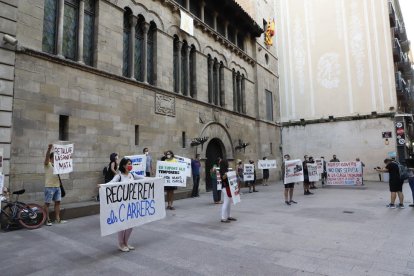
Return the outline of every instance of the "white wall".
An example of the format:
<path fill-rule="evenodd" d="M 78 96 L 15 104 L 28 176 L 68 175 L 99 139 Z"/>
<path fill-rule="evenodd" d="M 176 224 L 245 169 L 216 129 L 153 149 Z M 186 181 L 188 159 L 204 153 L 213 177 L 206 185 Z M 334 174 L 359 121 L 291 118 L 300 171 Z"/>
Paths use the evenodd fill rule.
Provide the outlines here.
<path fill-rule="evenodd" d="M 378 180 L 378 174 L 372 168 L 379 166 L 384 166 L 383 160 L 386 158 L 388 153 L 395 151 L 396 146 L 393 120 L 389 118 L 380 118 L 375 119 L 326 123 L 292 127 L 284 127 L 282 131 L 283 143 L 283 154 L 290 154 L 292 159 L 303 159 L 304 155 L 316 157 L 324 156 L 326 161 L 330 160 L 335 153 L 340 161 L 352 161 L 359 157 L 366 165 L 364 172 L 364 179 L 369 180 Z M 382 137 L 383 131 L 391 131 L 393 134 L 393 138 L 389 139 L 389 145 L 385 145 L 385 141 Z"/>

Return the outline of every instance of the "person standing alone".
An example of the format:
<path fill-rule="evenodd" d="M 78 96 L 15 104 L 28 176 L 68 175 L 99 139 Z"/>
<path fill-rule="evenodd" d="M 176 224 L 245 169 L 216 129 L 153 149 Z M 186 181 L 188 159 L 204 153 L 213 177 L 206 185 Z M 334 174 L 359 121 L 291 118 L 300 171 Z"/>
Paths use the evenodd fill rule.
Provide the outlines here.
<path fill-rule="evenodd" d="M 144 147 L 143 152 L 146 156 L 146 177 L 150 177 L 151 176 L 152 168 L 152 158 L 150 154 L 149 153 L 149 149 Z"/>
<path fill-rule="evenodd" d="M 48 226 L 52 226 L 52 222 L 49 215 L 49 207 L 51 202 L 54 201 L 55 221 L 58 224 L 64 223 L 67 221 L 61 220 L 60 215 L 61 192 L 60 185 L 60 176 L 53 173 L 54 158 L 54 154 L 55 153 L 51 152 L 53 145 L 49 143 L 44 162 L 45 180 L 45 186 L 44 190 L 45 202 L 44 208 L 46 212 L 47 216 L 46 225 Z"/>
<path fill-rule="evenodd" d="M 192 197 L 199 197 L 199 189 L 200 173 L 201 165 L 200 158 L 200 154 L 196 154 L 195 159 L 193 159 L 191 160 L 191 164 L 193 179 L 193 184 Z"/>
<path fill-rule="evenodd" d="M 388 208 L 394 209 L 396 208 L 395 203 L 396 197 L 398 194 L 399 202 L 399 208 L 403 209 L 405 208 L 403 203 L 404 199 L 404 197 L 402 191 L 403 182 L 400 177 L 399 168 L 398 164 L 394 161 L 388 158 L 384 160 L 386 167 L 381 169 L 382 168 L 376 168 L 374 169 L 378 172 L 388 172 L 389 174 L 389 187 L 391 194 L 391 200 L 390 204 L 387 205 Z"/>

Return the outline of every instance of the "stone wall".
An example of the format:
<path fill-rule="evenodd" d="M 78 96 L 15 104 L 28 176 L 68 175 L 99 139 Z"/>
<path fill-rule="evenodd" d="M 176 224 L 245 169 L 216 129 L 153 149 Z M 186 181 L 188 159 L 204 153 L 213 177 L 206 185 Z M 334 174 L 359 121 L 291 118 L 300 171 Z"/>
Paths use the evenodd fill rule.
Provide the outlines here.
<path fill-rule="evenodd" d="M 225 46 L 204 29 L 196 26 L 194 38 L 178 30 L 179 13 L 158 1 L 101 1 L 97 3 L 96 30 L 95 69 L 73 61 L 65 60 L 41 52 L 42 20 L 38 21 L 38 17 L 43 18 L 43 1 L 36 1 L 35 6 L 42 14 L 26 12 L 32 3 L 28 1 L 22 1 L 22 6 L 19 10 L 18 35 L 24 42 L 16 57 L 15 84 L 12 143 L 11 184 L 12 189 L 24 187 L 28 192 L 25 197 L 40 203 L 43 199 L 43 162 L 47 144 L 55 142 L 59 139 L 59 115 L 69 116 L 69 140 L 75 144 L 74 172 L 63 177 L 67 193 L 66 202 L 86 201 L 96 194 L 96 184 L 103 182 L 102 169 L 107 163 L 110 152 L 118 152 L 121 156 L 141 153 L 144 147 L 148 147 L 154 159 L 159 159 L 163 151 L 170 149 L 177 155 L 192 157 L 202 149 L 189 146 L 193 138 L 207 136 L 211 139 L 218 138 L 225 143 L 226 157 L 230 159 L 255 160 L 265 157 L 279 158 L 280 134 L 275 124 L 266 120 L 266 107 L 264 89 L 274 92 L 275 121 L 278 117 L 278 102 L 276 58 L 270 66 L 265 64 L 263 51 L 257 49 L 255 40 L 250 39 L 251 58 L 260 55 L 260 63 L 249 62 L 242 54 Z M 147 22 L 154 21 L 157 25 L 157 84 L 153 86 L 122 77 L 122 45 L 123 9 L 128 5 L 135 15 L 142 14 Z M 196 46 L 197 82 L 197 98 L 193 99 L 173 92 L 173 38 L 174 34 Z M 207 61 L 208 54 L 224 62 L 225 107 L 219 107 L 208 104 Z M 243 70 L 247 79 L 245 83 L 247 114 L 243 115 L 233 112 L 232 69 Z M 236 151 L 235 147 L 240 139 L 251 144 L 245 151 Z M 139 125 L 139 144 L 135 145 L 135 125 Z M 184 148 L 181 139 L 184 131 L 186 138 Z M 201 189 L 205 189 L 203 171 Z M 276 173 L 271 173 L 272 180 L 276 178 Z M 192 186 L 190 178 L 188 188 Z"/>

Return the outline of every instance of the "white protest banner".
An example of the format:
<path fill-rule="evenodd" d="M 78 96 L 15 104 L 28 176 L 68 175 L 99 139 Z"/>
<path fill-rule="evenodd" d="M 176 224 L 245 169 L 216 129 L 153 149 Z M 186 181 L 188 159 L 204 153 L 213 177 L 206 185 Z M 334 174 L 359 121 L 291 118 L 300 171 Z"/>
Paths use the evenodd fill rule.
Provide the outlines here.
<path fill-rule="evenodd" d="M 174 162 L 158 161 L 157 164 L 156 173 L 156 177 L 161 177 L 165 179 L 164 187 L 165 186 L 173 186 L 186 187 L 186 174 L 187 164 L 178 162 Z"/>
<path fill-rule="evenodd" d="M 304 181 L 304 177 L 302 161 L 300 160 L 287 160 L 289 161 L 285 161 L 285 172 L 284 184 L 286 184 L 298 182 L 302 182 Z"/>
<path fill-rule="evenodd" d="M 230 190 L 232 197 L 233 204 L 235 205 L 240 202 L 241 202 L 240 195 L 240 190 L 239 190 L 237 178 L 235 170 L 230 172 L 227 172 L 227 176 L 229 184 Z M 226 192 L 225 190 L 224 192 Z"/>
<path fill-rule="evenodd" d="M 189 35 L 194 36 L 194 21 L 192 16 L 182 10 L 180 10 L 181 21 L 180 24 L 180 29 L 184 31 L 189 34 Z"/>
<path fill-rule="evenodd" d="M 307 163 L 308 173 L 309 178 L 309 182 L 314 182 L 319 181 L 320 177 L 317 170 L 317 164 Z"/>
<path fill-rule="evenodd" d="M 101 185 L 99 190 L 100 200 L 100 220 L 101 236 L 104 236 L 161 219 L 165 217 L 164 188 L 164 179 L 160 178 L 146 178 L 139 180 L 132 180 L 128 182 L 111 182 Z"/>
<path fill-rule="evenodd" d="M 244 164 L 243 175 L 243 181 L 253 181 L 254 179 L 254 165 L 252 164 Z"/>
<path fill-rule="evenodd" d="M 317 166 L 317 170 L 318 174 L 322 174 L 323 172 L 323 160 L 321 159 L 315 159 L 315 163 Z"/>
<path fill-rule="evenodd" d="M 176 161 L 180 161 L 179 162 L 187 164 L 186 171 L 186 176 L 188 177 L 192 177 L 191 163 L 191 159 L 175 155 L 174 158 L 178 160 Z"/>
<path fill-rule="evenodd" d="M 0 148 L 0 173 L 4 172 L 3 171 L 3 148 Z"/>
<path fill-rule="evenodd" d="M 133 167 L 131 172 L 141 176 L 145 176 L 146 168 L 146 155 L 132 155 L 130 156 L 125 156 L 125 158 L 129 158 L 131 161 Z"/>
<path fill-rule="evenodd" d="M 258 169 L 275 169 L 277 166 L 276 160 L 259 160 L 258 163 Z"/>
<path fill-rule="evenodd" d="M 357 185 L 362 185 L 362 169 L 361 162 L 351 161 L 349 162 L 329 162 L 326 164 L 327 174 L 327 185 L 354 185 L 359 186 Z"/>
<path fill-rule="evenodd" d="M 53 174 L 62 174 L 69 173 L 73 171 L 73 161 L 72 157 L 74 150 L 74 146 L 73 144 L 61 145 L 55 144 L 53 145 L 54 151 L 54 163 L 53 167 L 54 169 Z"/>

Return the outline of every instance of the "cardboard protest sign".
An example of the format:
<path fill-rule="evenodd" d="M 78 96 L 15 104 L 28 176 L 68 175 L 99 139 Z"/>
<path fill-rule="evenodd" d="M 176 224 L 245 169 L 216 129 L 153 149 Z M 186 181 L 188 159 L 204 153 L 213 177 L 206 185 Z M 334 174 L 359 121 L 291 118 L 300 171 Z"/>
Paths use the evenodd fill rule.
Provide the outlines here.
<path fill-rule="evenodd" d="M 258 169 L 275 169 L 277 166 L 276 160 L 259 160 L 258 163 Z"/>
<path fill-rule="evenodd" d="M 138 175 L 145 176 L 146 174 L 146 155 L 133 155 L 129 156 L 125 156 L 125 158 L 129 158 L 131 161 L 133 167 L 131 172 L 132 172 Z"/>
<path fill-rule="evenodd" d="M 54 167 L 53 174 L 62 174 L 69 173 L 73 171 L 73 161 L 72 157 L 74 150 L 74 146 L 73 144 L 61 145 L 55 144 L 53 145 L 54 151 Z"/>
<path fill-rule="evenodd" d="M 244 164 L 243 175 L 243 181 L 253 181 L 254 179 L 254 165 L 252 164 Z"/>
<path fill-rule="evenodd" d="M 222 189 L 222 182 L 219 168 L 216 168 L 217 185 L 217 191 L 223 190 Z"/>
<path fill-rule="evenodd" d="M 309 182 L 315 182 L 319 181 L 320 177 L 320 174 L 318 174 L 317 169 L 317 164 L 307 163 L 308 173 L 309 178 Z"/>
<path fill-rule="evenodd" d="M 287 160 L 289 161 L 285 161 L 285 172 L 284 184 L 286 184 L 298 182 L 302 182 L 304 181 L 304 177 L 302 161 L 300 160 Z"/>
<path fill-rule="evenodd" d="M 362 185 L 362 169 L 361 162 L 352 161 L 350 162 L 329 162 L 326 164 L 327 174 L 327 185 Z"/>
<path fill-rule="evenodd" d="M 164 187 L 165 186 L 174 186 L 185 187 L 186 185 L 186 181 L 187 175 L 186 177 L 187 164 L 178 162 L 174 162 L 158 161 L 157 164 L 156 173 L 156 177 L 161 177 L 165 179 Z"/>
<path fill-rule="evenodd" d="M 175 155 L 174 158 L 178 160 L 176 161 L 182 162 L 180 163 L 185 163 L 187 165 L 186 170 L 186 176 L 188 177 L 192 177 L 191 160 L 191 159 Z"/>
<path fill-rule="evenodd" d="M 318 174 L 322 174 L 323 172 L 323 160 L 321 159 L 315 159 L 315 163 L 317 166 L 317 170 Z"/>
<path fill-rule="evenodd" d="M 230 188 L 230 190 L 232 197 L 233 204 L 235 205 L 240 202 L 241 202 L 240 196 L 240 192 L 237 179 L 236 172 L 232 171 L 231 172 L 227 172 L 227 176 Z M 225 190 L 224 192 L 226 192 Z"/>
<path fill-rule="evenodd" d="M 126 182 L 111 182 L 101 185 L 99 190 L 100 200 L 100 220 L 101 236 L 104 236 L 161 219 L 165 217 L 164 188 L 164 179 L 160 178 L 146 178 L 139 180 L 133 180 Z"/>

